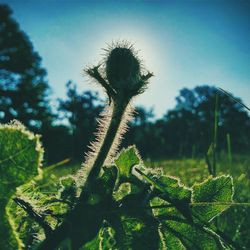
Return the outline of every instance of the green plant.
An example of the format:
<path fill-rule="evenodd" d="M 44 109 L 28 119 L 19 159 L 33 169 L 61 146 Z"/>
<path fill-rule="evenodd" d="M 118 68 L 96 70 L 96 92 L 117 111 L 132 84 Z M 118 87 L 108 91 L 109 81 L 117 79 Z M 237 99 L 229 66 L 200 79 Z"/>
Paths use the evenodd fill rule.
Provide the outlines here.
<path fill-rule="evenodd" d="M 96 143 L 92 143 L 92 151 L 88 154 L 87 159 L 80 170 L 76 175 L 67 176 L 59 180 L 58 187 L 49 195 L 44 194 L 41 187 L 29 183 L 21 187 L 14 198 L 15 203 L 10 204 L 10 212 L 19 211 L 19 217 L 15 221 L 26 223 L 23 229 L 14 227 L 19 233 L 21 239 L 33 248 L 40 249 L 152 249 L 215 249 L 232 248 L 236 245 L 221 233 L 213 223 L 214 218 L 230 207 L 232 203 L 233 189 L 232 177 L 228 176 L 211 177 L 201 183 L 189 188 L 182 184 L 179 179 L 166 175 L 160 170 L 146 167 L 140 158 L 139 154 L 134 146 L 124 149 L 116 156 L 119 143 L 126 128 L 126 124 L 132 115 L 131 101 L 134 97 L 143 92 L 152 73 L 142 73 L 142 66 L 132 47 L 127 44 L 117 44 L 109 49 L 103 63 L 95 67 L 86 69 L 86 73 L 96 80 L 105 90 L 109 98 L 108 109 L 105 117 L 101 120 Z M 36 236 L 30 239 L 22 231 L 35 222 L 36 227 L 33 232 Z"/>
<path fill-rule="evenodd" d="M 227 149 L 228 163 L 230 169 L 231 171 L 232 165 L 232 154 L 231 141 L 231 137 L 229 133 L 227 133 Z"/>
<path fill-rule="evenodd" d="M 10 221 L 8 219 L 8 213 L 7 204 L 11 196 L 15 194 L 17 187 L 25 183 L 35 176 L 39 174 L 39 168 L 41 164 L 43 155 L 43 151 L 39 140 L 39 136 L 33 134 L 26 130 L 22 124 L 14 120 L 11 124 L 3 125 L 0 124 L 0 173 L 1 171 L 0 180 L 1 185 L 0 188 L 0 232 L 1 234 L 0 249 L 16 249 L 18 245 L 21 246 L 21 242 L 18 239 L 12 232 Z"/>
<path fill-rule="evenodd" d="M 209 147 L 209 148 L 205 157 L 206 157 L 206 160 L 208 167 L 209 174 L 215 177 L 216 177 L 217 171 L 217 164 L 216 166 L 217 161 L 216 151 L 217 144 L 218 130 L 218 116 L 219 110 L 218 112 L 219 97 L 218 92 L 215 97 L 215 101 L 214 116 L 214 121 L 213 136 L 213 140 Z"/>

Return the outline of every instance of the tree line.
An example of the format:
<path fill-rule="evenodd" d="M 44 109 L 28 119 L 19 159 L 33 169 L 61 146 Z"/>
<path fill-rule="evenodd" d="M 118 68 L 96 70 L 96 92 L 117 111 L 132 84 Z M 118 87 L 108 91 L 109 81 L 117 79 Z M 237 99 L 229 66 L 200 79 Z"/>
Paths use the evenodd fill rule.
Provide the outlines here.
<path fill-rule="evenodd" d="M 88 148 L 89 142 L 93 140 L 97 125 L 97 118 L 103 110 L 105 100 L 99 97 L 97 93 L 90 91 L 79 92 L 76 84 L 69 81 L 66 85 L 66 98 L 58 100 L 57 110 L 52 110 L 50 106 L 50 88 L 46 77 L 47 73 L 41 64 L 41 58 L 34 48 L 28 37 L 20 28 L 18 24 L 12 17 L 12 10 L 6 5 L 0 5 L 0 123 L 6 123 L 14 119 L 18 119 L 31 130 L 42 135 L 42 139 L 46 154 L 46 160 L 48 164 L 68 158 L 78 161 L 82 161 Z M 181 90 L 176 98 L 176 106 L 159 119 L 155 118 L 152 109 L 148 110 L 143 107 L 136 107 L 135 116 L 121 146 L 136 144 L 141 153 L 145 157 L 157 159 L 167 157 L 176 157 L 183 156 L 190 157 L 203 156 L 207 151 L 214 137 L 215 123 L 218 130 L 217 143 L 217 151 L 225 151 L 231 143 L 233 152 L 242 153 L 250 152 L 250 118 L 249 114 L 240 103 L 240 99 L 232 95 L 233 99 L 213 86 L 202 85 L 191 89 L 185 88 Z"/>

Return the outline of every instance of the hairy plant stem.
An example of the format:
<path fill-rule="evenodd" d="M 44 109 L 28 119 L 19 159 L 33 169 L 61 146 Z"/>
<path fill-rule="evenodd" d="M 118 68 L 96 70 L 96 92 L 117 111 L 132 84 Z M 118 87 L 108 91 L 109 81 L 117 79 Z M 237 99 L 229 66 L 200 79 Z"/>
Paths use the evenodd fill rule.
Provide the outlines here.
<path fill-rule="evenodd" d="M 103 165 L 105 161 L 108 156 L 117 135 L 121 124 L 121 122 L 125 113 L 129 100 L 124 98 L 122 101 L 115 101 L 113 105 L 113 110 L 112 115 L 109 126 L 108 127 L 104 139 L 97 156 L 94 162 L 87 179 L 87 183 L 91 182 L 91 181 L 99 175 L 101 168 Z"/>
<path fill-rule="evenodd" d="M 103 216 L 95 215 L 102 211 L 95 211 L 96 207 L 94 206 L 91 207 L 87 202 L 92 192 L 96 191 L 95 189 L 96 181 L 103 165 L 111 150 L 114 143 L 115 139 L 118 135 L 121 123 L 123 118 L 130 99 L 128 98 L 120 98 L 113 103 L 113 110 L 110 122 L 109 124 L 101 146 L 92 166 L 89 174 L 87 178 L 86 183 L 83 187 L 78 201 L 75 207 L 69 212 L 64 221 L 61 225 L 57 228 L 39 245 L 38 250 L 50 250 L 55 249 L 59 246 L 61 242 L 68 238 L 72 241 L 72 249 L 77 249 L 84 244 L 93 238 L 98 232 L 100 225 L 103 220 Z M 104 207 L 110 201 L 108 200 L 104 200 L 103 203 Z"/>
<path fill-rule="evenodd" d="M 25 210 L 28 215 L 32 218 L 44 229 L 45 235 L 49 235 L 52 231 L 52 229 L 50 225 L 46 222 L 45 217 L 41 214 L 37 213 L 33 208 L 31 204 L 30 204 L 24 200 L 20 198 L 16 197 L 13 199 L 16 204 Z"/>

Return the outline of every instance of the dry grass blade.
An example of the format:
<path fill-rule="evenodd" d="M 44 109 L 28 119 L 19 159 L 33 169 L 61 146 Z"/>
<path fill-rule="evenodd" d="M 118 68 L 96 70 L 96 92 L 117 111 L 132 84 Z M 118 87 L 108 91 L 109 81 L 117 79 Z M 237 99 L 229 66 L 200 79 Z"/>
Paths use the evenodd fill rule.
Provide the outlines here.
<path fill-rule="evenodd" d="M 217 89 L 219 90 L 233 100 L 237 103 L 238 103 L 248 110 L 249 112 L 250 110 L 250 108 L 248 107 L 240 101 L 235 98 L 229 93 L 223 89 L 219 87 Z"/>

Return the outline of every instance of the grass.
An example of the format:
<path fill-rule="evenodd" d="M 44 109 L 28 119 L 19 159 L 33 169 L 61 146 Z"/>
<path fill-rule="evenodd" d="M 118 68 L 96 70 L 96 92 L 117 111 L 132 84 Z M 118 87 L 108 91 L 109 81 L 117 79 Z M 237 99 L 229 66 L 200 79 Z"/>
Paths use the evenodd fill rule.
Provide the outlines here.
<path fill-rule="evenodd" d="M 250 156 L 246 155 L 234 155 L 229 164 L 227 153 L 218 155 L 217 164 L 217 176 L 228 174 L 233 177 L 235 188 L 234 201 L 242 203 L 250 202 Z M 209 175 L 208 168 L 205 160 L 201 159 L 177 159 L 173 160 L 167 160 L 152 162 L 154 161 L 147 161 L 145 165 L 162 168 L 164 172 L 170 175 L 175 176 L 180 178 L 182 182 L 188 186 L 192 186 L 196 182 L 204 181 Z M 247 249 L 250 245 L 250 227 L 249 229 L 250 221 L 250 206 L 236 206 L 232 207 L 222 214 L 217 223 L 219 229 L 223 232 L 230 238 L 241 246 Z"/>
<path fill-rule="evenodd" d="M 246 155 L 233 155 L 232 159 L 228 160 L 228 152 L 218 155 L 216 164 L 217 172 L 217 176 L 224 175 L 231 175 L 234 180 L 235 189 L 234 200 L 236 202 L 250 202 L 250 156 Z M 195 158 L 197 159 L 169 159 L 157 161 L 151 161 L 149 160 L 145 161 L 145 165 L 156 168 L 160 168 L 168 175 L 179 177 L 184 184 L 191 187 L 194 183 L 203 181 L 210 175 L 208 169 L 205 159 Z M 240 245 L 246 247 L 250 245 L 250 231 L 249 227 L 250 223 L 250 206 L 235 206 L 226 211 L 221 217 L 218 222 L 218 228 Z M 68 163 L 54 168 L 46 173 L 45 179 L 41 180 L 44 186 L 43 189 L 50 189 L 59 178 L 66 175 L 75 173 L 81 164 L 72 164 Z"/>
<path fill-rule="evenodd" d="M 250 156 L 246 155 L 233 155 L 233 158 L 228 161 L 228 157 L 226 153 L 221 153 L 218 157 L 217 165 L 218 175 L 230 175 L 233 177 L 235 186 L 235 194 L 234 199 L 238 202 L 250 202 Z M 183 183 L 191 187 L 194 183 L 203 181 L 205 179 L 209 176 L 208 168 L 205 159 L 197 158 L 192 159 L 186 158 L 188 159 L 169 159 L 157 161 L 152 161 L 148 160 L 143 163 L 147 166 L 155 168 L 160 168 L 167 174 L 173 176 L 179 177 Z M 81 163 L 68 163 L 57 167 L 45 172 L 44 179 L 39 182 L 48 185 L 52 184 L 61 177 L 69 174 L 73 174 L 81 167 Z"/>

